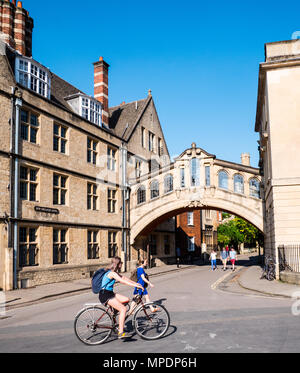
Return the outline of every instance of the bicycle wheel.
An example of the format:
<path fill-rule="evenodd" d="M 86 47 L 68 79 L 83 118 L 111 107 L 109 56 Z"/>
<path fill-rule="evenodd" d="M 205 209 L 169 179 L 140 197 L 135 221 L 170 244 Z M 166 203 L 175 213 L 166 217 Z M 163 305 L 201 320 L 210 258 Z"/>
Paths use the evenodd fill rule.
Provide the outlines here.
<path fill-rule="evenodd" d="M 275 268 L 270 268 L 267 273 L 267 280 L 271 281 L 275 279 L 276 277 L 275 272 Z"/>
<path fill-rule="evenodd" d="M 154 340 L 160 338 L 165 335 L 169 327 L 170 323 L 170 318 L 169 314 L 167 310 L 164 306 L 152 302 L 150 303 L 146 303 L 140 306 L 136 311 L 134 315 L 134 328 L 138 335 L 144 339 L 149 340 Z M 150 306 L 157 308 L 158 311 L 154 313 L 151 310 Z"/>
<path fill-rule="evenodd" d="M 108 339 L 112 332 L 114 326 L 111 315 L 104 309 L 98 306 L 92 306 L 82 309 L 76 316 L 74 322 L 74 330 L 76 335 L 79 340 L 85 344 L 90 345 L 97 345 L 102 343 Z"/>

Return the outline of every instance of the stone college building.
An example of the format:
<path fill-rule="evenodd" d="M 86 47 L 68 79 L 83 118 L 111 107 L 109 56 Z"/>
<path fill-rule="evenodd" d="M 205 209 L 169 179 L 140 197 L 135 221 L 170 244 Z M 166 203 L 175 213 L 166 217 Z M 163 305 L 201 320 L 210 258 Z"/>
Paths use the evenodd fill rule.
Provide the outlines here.
<path fill-rule="evenodd" d="M 169 163 L 169 154 L 151 92 L 143 99 L 109 108 L 108 80 L 109 66 L 101 57 L 94 65 L 94 76 L 90 77 L 94 90 L 94 97 L 90 96 L 68 83 L 33 58 L 32 53 L 32 33 L 34 22 L 20 2 L 0 1 L 0 100 L 1 114 L 0 137 L 0 233 L 0 288 L 7 290 L 52 282 L 90 277 L 95 269 L 110 262 L 111 257 L 118 255 L 124 259 L 124 271 L 142 255 L 141 250 L 128 250 L 130 189 L 127 183 L 128 178 L 138 178 L 161 162 Z M 173 218 L 156 228 L 155 239 L 157 247 L 152 259 L 175 256 L 175 223 Z M 169 246 L 163 251 L 164 242 Z"/>

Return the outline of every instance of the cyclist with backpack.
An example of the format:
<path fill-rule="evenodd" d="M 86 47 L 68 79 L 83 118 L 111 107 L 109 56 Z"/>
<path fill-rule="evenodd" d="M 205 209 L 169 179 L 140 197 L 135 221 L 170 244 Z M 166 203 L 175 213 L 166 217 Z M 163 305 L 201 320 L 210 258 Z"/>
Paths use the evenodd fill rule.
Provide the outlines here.
<path fill-rule="evenodd" d="M 99 298 L 100 302 L 104 305 L 109 305 L 119 312 L 119 329 L 118 338 L 121 339 L 130 337 L 131 336 L 124 332 L 124 326 L 126 314 L 126 308 L 124 304 L 129 303 L 129 298 L 123 295 L 114 293 L 113 289 L 116 281 L 129 286 L 135 287 L 143 291 L 144 290 L 143 286 L 139 283 L 133 281 L 119 274 L 122 266 L 122 262 L 120 257 L 113 257 L 110 265 L 100 274 L 99 279 L 101 283 L 100 287 Z"/>
<path fill-rule="evenodd" d="M 146 289 L 148 285 L 152 288 L 155 286 L 149 281 L 149 278 L 145 271 L 145 267 L 146 268 L 148 263 L 147 259 L 142 259 L 140 260 L 139 260 L 137 269 L 134 272 L 131 277 L 132 278 L 130 279 L 135 281 L 143 287 L 141 288 L 135 287 L 134 292 L 133 294 L 141 298 L 145 295 L 146 303 L 150 302 L 150 298 L 147 289 Z M 137 304 L 138 303 L 133 300 L 129 312 L 130 315 L 132 313 Z M 150 304 L 150 308 L 152 312 L 156 312 L 159 310 L 154 307 Z"/>

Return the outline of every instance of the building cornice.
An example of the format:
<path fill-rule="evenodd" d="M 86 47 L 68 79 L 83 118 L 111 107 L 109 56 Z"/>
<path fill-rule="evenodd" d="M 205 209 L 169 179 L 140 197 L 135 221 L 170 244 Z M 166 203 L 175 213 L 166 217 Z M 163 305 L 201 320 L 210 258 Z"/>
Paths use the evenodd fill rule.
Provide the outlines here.
<path fill-rule="evenodd" d="M 300 59 L 298 56 L 298 58 L 279 61 L 278 60 L 274 61 L 264 62 L 260 64 L 259 71 L 258 91 L 257 106 L 256 118 L 255 125 L 255 132 L 259 132 L 260 130 L 260 123 L 264 96 L 266 79 L 266 72 L 269 71 L 283 68 L 296 67 L 300 66 Z"/>

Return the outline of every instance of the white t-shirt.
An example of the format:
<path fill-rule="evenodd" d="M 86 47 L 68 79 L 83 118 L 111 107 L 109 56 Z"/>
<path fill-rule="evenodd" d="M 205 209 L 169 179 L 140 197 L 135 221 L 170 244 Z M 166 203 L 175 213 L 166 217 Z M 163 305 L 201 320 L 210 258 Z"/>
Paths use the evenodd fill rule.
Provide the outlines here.
<path fill-rule="evenodd" d="M 232 251 L 230 251 L 229 254 L 231 259 L 236 259 L 236 251 L 234 250 Z"/>
<path fill-rule="evenodd" d="M 211 260 L 216 260 L 216 258 L 217 254 L 215 253 L 211 253 Z"/>

